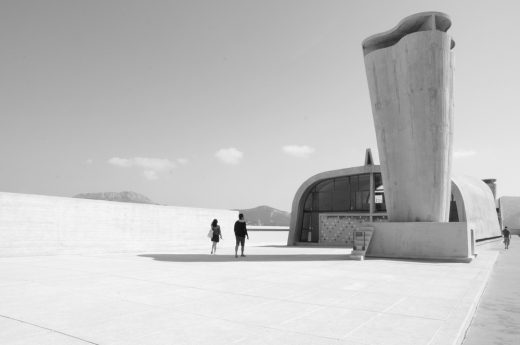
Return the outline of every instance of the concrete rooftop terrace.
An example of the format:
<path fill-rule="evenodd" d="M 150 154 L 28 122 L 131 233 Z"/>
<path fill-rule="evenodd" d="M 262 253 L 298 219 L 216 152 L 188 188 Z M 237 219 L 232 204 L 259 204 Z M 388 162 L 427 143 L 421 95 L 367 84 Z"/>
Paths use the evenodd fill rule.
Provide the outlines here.
<path fill-rule="evenodd" d="M 18 345 L 151 344 L 314 344 L 318 345 L 333 344 L 457 344 L 461 342 L 498 255 L 496 248 L 488 245 L 478 247 L 479 257 L 471 263 L 459 263 L 372 259 L 360 262 L 346 260 L 346 249 L 297 247 L 285 247 L 287 232 L 251 233 L 251 241 L 246 242 L 246 258 L 233 258 L 234 239 L 224 238 L 215 257 L 209 255 L 210 247 L 187 247 L 167 253 L 9 257 L 0 258 L 0 344 Z"/>

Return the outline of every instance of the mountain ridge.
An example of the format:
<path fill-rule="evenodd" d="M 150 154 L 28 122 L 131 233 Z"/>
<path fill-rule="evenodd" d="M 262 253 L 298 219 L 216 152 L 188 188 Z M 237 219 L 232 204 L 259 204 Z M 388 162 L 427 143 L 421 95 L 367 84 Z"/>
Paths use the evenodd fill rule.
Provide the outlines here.
<path fill-rule="evenodd" d="M 244 214 L 247 224 L 253 226 L 289 226 L 291 213 L 265 205 L 261 205 L 253 208 L 235 210 Z M 123 191 L 121 192 L 106 192 L 86 193 L 82 193 L 72 196 L 75 198 L 121 202 L 160 205 L 154 202 L 146 196 L 132 191 Z"/>
<path fill-rule="evenodd" d="M 244 217 L 248 225 L 265 226 L 289 226 L 290 220 L 290 213 L 285 211 L 279 210 L 266 205 L 262 205 L 257 207 L 249 209 L 240 209 L 239 212 L 244 214 Z"/>
<path fill-rule="evenodd" d="M 123 191 L 121 192 L 108 192 L 86 193 L 81 193 L 72 197 L 77 198 L 98 200 L 113 201 L 120 202 L 135 203 L 148 204 L 159 205 L 154 202 L 144 195 L 131 191 Z"/>

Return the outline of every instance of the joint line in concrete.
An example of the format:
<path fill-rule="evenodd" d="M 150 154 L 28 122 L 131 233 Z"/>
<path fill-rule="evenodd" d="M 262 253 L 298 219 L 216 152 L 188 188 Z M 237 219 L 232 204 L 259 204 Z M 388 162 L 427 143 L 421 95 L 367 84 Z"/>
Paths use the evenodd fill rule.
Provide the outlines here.
<path fill-rule="evenodd" d="M 69 334 L 53 329 L 42 326 L 29 322 L 0 314 L 0 317 L 2 317 L 10 320 L 19 322 L 28 325 L 42 329 L 63 335 L 67 337 L 73 338 L 86 343 L 96 345 L 100 345 L 100 344 L 89 341 L 70 334 Z"/>

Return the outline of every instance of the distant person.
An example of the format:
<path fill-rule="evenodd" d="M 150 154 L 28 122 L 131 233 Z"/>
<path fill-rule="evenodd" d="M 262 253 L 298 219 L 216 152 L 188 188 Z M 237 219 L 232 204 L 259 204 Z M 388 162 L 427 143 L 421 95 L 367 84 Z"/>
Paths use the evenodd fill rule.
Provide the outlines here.
<path fill-rule="evenodd" d="M 218 224 L 218 220 L 214 219 L 211 224 L 211 229 L 213 233 L 212 238 L 211 236 L 212 245 L 211 254 L 216 254 L 217 244 L 219 241 L 219 239 L 223 239 L 220 227 Z"/>
<path fill-rule="evenodd" d="M 510 231 L 509 231 L 507 226 L 504 227 L 503 233 L 505 248 L 507 250 L 509 246 L 510 242 L 511 235 Z"/>
<path fill-rule="evenodd" d="M 244 252 L 244 248 L 245 240 L 246 236 L 249 241 L 249 237 L 247 231 L 246 223 L 244 219 L 244 215 L 243 214 L 239 214 L 239 218 L 235 223 L 234 227 L 234 231 L 236 239 L 235 254 L 235 258 L 239 257 L 237 255 L 239 243 L 241 246 L 241 257 L 245 257 Z"/>

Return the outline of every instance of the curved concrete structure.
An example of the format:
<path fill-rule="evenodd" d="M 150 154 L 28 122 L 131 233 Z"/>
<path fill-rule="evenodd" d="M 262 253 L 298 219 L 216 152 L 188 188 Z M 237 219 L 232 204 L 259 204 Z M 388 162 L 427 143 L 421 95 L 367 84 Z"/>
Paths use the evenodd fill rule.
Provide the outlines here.
<path fill-rule="evenodd" d="M 457 210 L 459 218 L 459 222 L 467 222 L 469 230 L 474 230 L 476 240 L 501 236 L 500 228 L 496 211 L 494 198 L 491 190 L 487 184 L 478 178 L 471 176 L 454 176 L 452 179 L 452 194 L 457 205 Z"/>
<path fill-rule="evenodd" d="M 436 12 L 426 12 L 407 17 L 395 28 L 387 32 L 369 37 L 363 43 L 363 49 L 376 133 L 389 220 L 397 222 L 448 222 L 453 128 L 452 109 L 453 105 L 452 86 L 453 58 L 451 49 L 454 45 L 451 37 L 444 32 L 452 25 L 448 15 Z"/>
<path fill-rule="evenodd" d="M 293 200 L 291 214 L 290 226 L 287 245 L 291 246 L 296 244 L 298 231 L 301 226 L 303 205 L 304 202 L 303 197 L 306 191 L 316 183 L 329 178 L 340 177 L 359 174 L 380 172 L 380 167 L 376 165 L 366 165 L 364 166 L 328 171 L 317 174 L 304 181 L 297 191 Z"/>

